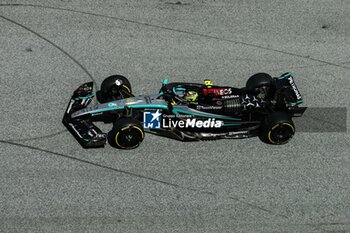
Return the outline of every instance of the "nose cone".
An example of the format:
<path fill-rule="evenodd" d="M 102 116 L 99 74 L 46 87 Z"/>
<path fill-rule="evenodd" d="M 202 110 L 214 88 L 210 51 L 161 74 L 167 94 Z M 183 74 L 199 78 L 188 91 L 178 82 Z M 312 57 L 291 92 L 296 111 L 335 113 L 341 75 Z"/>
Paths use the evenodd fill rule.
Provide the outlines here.
<path fill-rule="evenodd" d="M 104 103 L 106 104 L 101 104 L 91 107 L 87 107 L 77 111 L 71 114 L 72 119 L 73 118 L 76 118 L 84 116 L 90 114 L 95 114 L 101 112 L 109 111 L 114 109 L 118 107 L 118 105 L 116 104 L 111 105 L 111 103 Z"/>

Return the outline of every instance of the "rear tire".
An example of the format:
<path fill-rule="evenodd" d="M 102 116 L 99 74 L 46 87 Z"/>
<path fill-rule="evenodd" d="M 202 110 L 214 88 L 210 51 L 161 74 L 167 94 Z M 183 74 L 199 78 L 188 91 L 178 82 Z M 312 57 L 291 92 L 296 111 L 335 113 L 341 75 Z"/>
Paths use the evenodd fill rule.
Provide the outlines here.
<path fill-rule="evenodd" d="M 293 121 L 292 121 L 290 116 L 284 113 L 280 112 L 274 112 L 267 116 L 261 126 L 260 131 L 259 138 L 264 142 L 269 144 L 280 145 L 288 143 L 295 133 L 295 127 Z"/>
<path fill-rule="evenodd" d="M 124 98 L 131 97 L 132 93 L 131 85 L 129 81 L 126 77 L 119 75 L 114 75 L 107 78 L 102 82 L 100 90 L 100 96 L 102 100 L 102 102 L 107 102 Z"/>
<path fill-rule="evenodd" d="M 123 118 L 118 120 L 114 123 L 112 130 L 108 133 L 108 141 L 110 145 L 116 148 L 123 149 L 134 149 L 138 147 L 141 143 L 143 141 L 144 137 L 145 134 L 142 126 L 138 120 L 132 119 Z"/>
<path fill-rule="evenodd" d="M 265 73 L 258 73 L 256 74 L 255 74 L 248 79 L 246 83 L 246 90 L 250 93 L 255 94 L 253 95 L 258 95 L 257 97 L 264 99 L 266 97 L 270 94 L 269 91 L 270 93 L 272 82 L 272 78 L 269 74 Z M 260 95 L 262 97 L 259 97 L 259 93 Z"/>

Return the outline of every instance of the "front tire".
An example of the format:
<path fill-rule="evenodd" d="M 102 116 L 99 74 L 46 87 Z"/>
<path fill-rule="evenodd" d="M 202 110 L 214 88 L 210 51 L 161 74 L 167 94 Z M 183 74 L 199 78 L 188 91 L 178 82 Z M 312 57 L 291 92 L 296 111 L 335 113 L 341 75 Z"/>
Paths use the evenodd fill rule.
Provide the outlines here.
<path fill-rule="evenodd" d="M 262 141 L 266 143 L 276 145 L 280 145 L 288 143 L 294 135 L 295 133 L 295 127 L 293 121 L 292 121 L 290 116 L 284 113 L 280 112 L 274 112 L 267 116 L 263 122 L 262 123 L 260 130 L 260 134 L 259 136 Z"/>
<path fill-rule="evenodd" d="M 131 85 L 129 81 L 126 77 L 119 75 L 114 75 L 108 77 L 102 82 L 100 90 L 102 103 L 103 102 L 107 102 L 129 97 L 132 96 L 132 92 Z"/>
<path fill-rule="evenodd" d="M 114 123 L 113 129 L 108 133 L 108 141 L 110 145 L 116 148 L 123 149 L 134 149 L 138 147 L 140 145 L 144 138 L 145 134 L 142 126 L 138 120 L 132 119 L 123 118 L 118 120 Z"/>

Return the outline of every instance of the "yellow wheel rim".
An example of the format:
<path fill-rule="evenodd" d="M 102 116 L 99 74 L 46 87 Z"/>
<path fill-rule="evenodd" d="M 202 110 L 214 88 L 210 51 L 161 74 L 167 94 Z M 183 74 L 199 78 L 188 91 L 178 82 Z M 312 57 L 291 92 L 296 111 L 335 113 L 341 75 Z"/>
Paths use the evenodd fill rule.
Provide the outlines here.
<path fill-rule="evenodd" d="M 287 140 L 283 142 L 280 143 L 273 140 L 272 141 L 271 135 L 272 131 L 281 125 L 285 125 L 290 127 L 292 130 L 294 136 L 295 130 L 295 128 L 292 124 L 284 122 L 282 123 L 281 123 L 274 125 L 268 133 L 268 139 L 270 143 L 275 144 L 283 144 L 288 142 L 291 138 L 291 137 Z"/>
<path fill-rule="evenodd" d="M 122 87 L 125 87 L 123 88 L 127 89 L 127 90 L 130 94 L 131 92 L 130 88 L 126 85 L 123 84 Z"/>
<path fill-rule="evenodd" d="M 134 128 L 140 131 L 141 135 L 141 139 L 145 138 L 144 137 L 144 133 L 140 127 L 136 126 L 129 126 L 122 128 L 120 131 L 119 130 L 115 136 L 115 141 L 118 147 L 123 148 L 128 148 L 121 145 L 120 144 L 118 141 L 118 137 L 120 133 L 121 132 L 125 130 L 130 128 Z"/>

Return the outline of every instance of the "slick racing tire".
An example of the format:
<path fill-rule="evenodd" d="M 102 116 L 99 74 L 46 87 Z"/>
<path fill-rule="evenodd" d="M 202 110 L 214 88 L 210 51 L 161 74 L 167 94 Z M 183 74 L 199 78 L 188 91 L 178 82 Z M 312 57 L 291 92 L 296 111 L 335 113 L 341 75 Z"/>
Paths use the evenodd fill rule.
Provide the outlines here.
<path fill-rule="evenodd" d="M 143 141 L 144 137 L 145 134 L 142 126 L 138 120 L 132 119 L 123 118 L 118 120 L 114 123 L 113 129 L 108 133 L 108 141 L 110 145 L 116 148 L 123 149 L 134 149 L 138 147 L 141 143 Z"/>
<path fill-rule="evenodd" d="M 290 116 L 284 113 L 280 112 L 273 112 L 265 118 L 265 119 L 262 123 L 259 136 L 262 141 L 269 144 L 280 145 L 285 144 L 290 141 L 290 139 L 294 136 L 295 132 L 295 127 L 293 121 L 292 121 Z"/>
<path fill-rule="evenodd" d="M 246 83 L 246 90 L 250 93 L 255 94 L 257 95 L 262 94 L 264 95 L 263 98 L 264 98 L 268 95 L 271 88 L 272 82 L 272 78 L 269 74 L 265 73 L 259 73 L 255 74 L 248 79 Z"/>
<path fill-rule="evenodd" d="M 102 102 L 106 102 L 120 99 L 129 97 L 132 93 L 131 85 L 129 81 L 126 77 L 119 75 L 114 75 L 107 78 L 102 82 L 100 90 Z"/>

